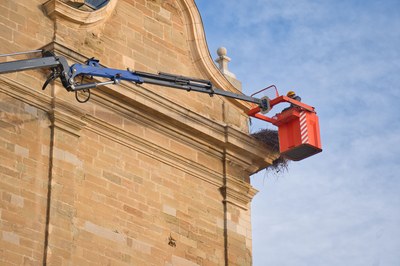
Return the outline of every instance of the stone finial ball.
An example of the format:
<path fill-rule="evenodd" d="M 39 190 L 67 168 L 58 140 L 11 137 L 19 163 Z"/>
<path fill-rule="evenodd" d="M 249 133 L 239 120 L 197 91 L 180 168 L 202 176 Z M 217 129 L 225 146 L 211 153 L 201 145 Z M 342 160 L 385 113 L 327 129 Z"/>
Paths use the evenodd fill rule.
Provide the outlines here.
<path fill-rule="evenodd" d="M 225 47 L 221 47 L 217 49 L 217 52 L 218 56 L 226 56 L 227 52 L 227 49 Z"/>

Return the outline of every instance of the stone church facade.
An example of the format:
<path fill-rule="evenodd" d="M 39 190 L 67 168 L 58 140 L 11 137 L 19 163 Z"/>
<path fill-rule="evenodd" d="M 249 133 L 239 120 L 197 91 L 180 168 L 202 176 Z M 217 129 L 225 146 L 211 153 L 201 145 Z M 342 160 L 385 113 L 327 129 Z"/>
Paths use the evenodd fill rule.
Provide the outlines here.
<path fill-rule="evenodd" d="M 250 203 L 257 191 L 250 185 L 250 175 L 271 164 L 276 155 L 249 136 L 246 112 L 251 105 L 240 101 L 144 84 L 140 86 L 126 82 L 119 85 L 106 85 L 93 90 L 90 101 L 83 104 L 76 102 L 73 94 L 66 91 L 58 81 L 49 85 L 45 91 L 40 90 L 49 72 L 42 69 L 0 75 L 0 265 L 252 265 L 252 253 Z M 215 65 L 209 53 L 199 12 L 193 0 L 111 0 L 101 9 L 92 9 L 82 1 L 44 0 L 19 1 L 1 0 L 0 5 L 0 54 L 37 49 L 44 49 L 67 58 L 70 63 L 83 62 L 92 57 L 99 59 L 101 64 L 107 67 L 123 69 L 129 68 L 153 73 L 164 72 L 211 80 L 216 87 L 240 93 Z M 1 62 L 28 57 L 24 55 L 1 57 Z"/>

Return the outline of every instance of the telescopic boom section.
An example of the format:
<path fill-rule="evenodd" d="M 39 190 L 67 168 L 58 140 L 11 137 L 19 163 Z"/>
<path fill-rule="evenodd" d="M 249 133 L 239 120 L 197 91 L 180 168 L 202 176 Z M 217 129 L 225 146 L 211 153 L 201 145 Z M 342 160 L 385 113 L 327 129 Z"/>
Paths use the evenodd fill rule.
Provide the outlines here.
<path fill-rule="evenodd" d="M 165 73 L 154 74 L 145 72 L 115 69 L 109 68 L 104 68 L 100 65 L 98 60 L 93 59 L 89 59 L 86 65 L 79 64 L 75 64 L 71 66 L 72 79 L 78 76 L 95 76 L 107 78 L 113 80 L 117 83 L 121 80 L 131 81 L 137 84 L 151 84 L 190 91 L 194 91 L 209 94 L 210 96 L 217 95 L 233 98 L 253 103 L 260 104 L 261 100 L 256 98 L 215 88 L 210 81 Z M 73 90 L 79 89 L 81 85 L 76 85 Z M 93 83 L 93 88 L 97 86 Z M 87 85 L 85 89 L 88 89 Z"/>
<path fill-rule="evenodd" d="M 13 61 L 9 62 L 5 62 L 0 64 L 0 74 L 29 70 L 33 69 L 50 68 L 59 67 L 61 64 L 59 60 L 58 61 L 56 57 L 46 57 L 42 58 L 38 58 L 22 60 Z"/>
<path fill-rule="evenodd" d="M 164 73 L 154 74 L 136 71 L 134 73 L 140 77 L 143 81 L 145 83 L 163 86 L 180 89 L 188 91 L 194 91 L 209 94 L 210 96 L 217 95 L 241 100 L 258 104 L 260 104 L 261 100 L 256 98 L 219 89 L 215 88 L 211 82 L 207 80 L 192 78 Z"/>
<path fill-rule="evenodd" d="M 69 70 L 69 66 L 67 61 L 64 57 L 60 56 L 47 56 L 40 58 L 26 59 L 0 63 L 0 74 L 30 70 L 37 69 L 42 69 L 46 68 L 52 70 L 52 80 L 60 76 L 63 86 L 68 90 L 70 90 L 69 76 L 70 76 Z M 45 85 L 51 80 L 49 78 Z"/>

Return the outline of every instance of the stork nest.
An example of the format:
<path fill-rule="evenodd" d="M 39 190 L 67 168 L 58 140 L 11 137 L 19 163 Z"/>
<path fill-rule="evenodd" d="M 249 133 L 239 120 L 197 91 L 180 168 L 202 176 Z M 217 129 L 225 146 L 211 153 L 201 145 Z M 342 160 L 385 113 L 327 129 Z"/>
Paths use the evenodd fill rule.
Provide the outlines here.
<path fill-rule="evenodd" d="M 279 152 L 279 142 L 278 131 L 276 130 L 267 129 L 263 129 L 259 131 L 251 134 L 253 137 L 262 142 L 268 146 L 275 152 Z M 288 166 L 289 160 L 281 156 L 280 156 L 272 162 L 273 163 L 264 169 L 275 173 L 280 173 L 284 172 L 288 170 Z"/>

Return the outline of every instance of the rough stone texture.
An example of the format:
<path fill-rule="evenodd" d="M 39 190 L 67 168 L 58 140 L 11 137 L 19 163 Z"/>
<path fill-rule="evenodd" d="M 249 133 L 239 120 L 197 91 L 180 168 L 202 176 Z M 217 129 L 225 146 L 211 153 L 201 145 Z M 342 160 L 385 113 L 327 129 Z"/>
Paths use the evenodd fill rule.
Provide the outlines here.
<path fill-rule="evenodd" d="M 48 72 L 40 70 L 0 75 L 0 265 L 11 265 L 251 265 L 251 239 L 250 202 L 256 192 L 249 183 L 249 175 L 271 163 L 270 152 L 266 147 L 262 147 L 247 135 L 246 104 L 233 100 L 148 85 L 140 87 L 127 83 L 117 86 L 101 87 L 94 91 L 90 102 L 83 104 L 76 103 L 73 95 L 65 91 L 59 82 L 50 85 L 44 93 L 40 89 Z M 71 62 L 82 62 L 91 57 L 99 58 L 104 66 L 153 72 L 159 71 L 212 80 L 217 87 L 237 92 L 215 66 L 209 56 L 198 11 L 192 0 L 113 0 L 103 9 L 91 12 L 77 10 L 58 0 L 39 0 L 25 1 L 3 0 L 0 4 L 0 46 L 3 53 L 45 48 L 65 57 Z M 0 58 L 7 61 L 28 56 Z"/>

